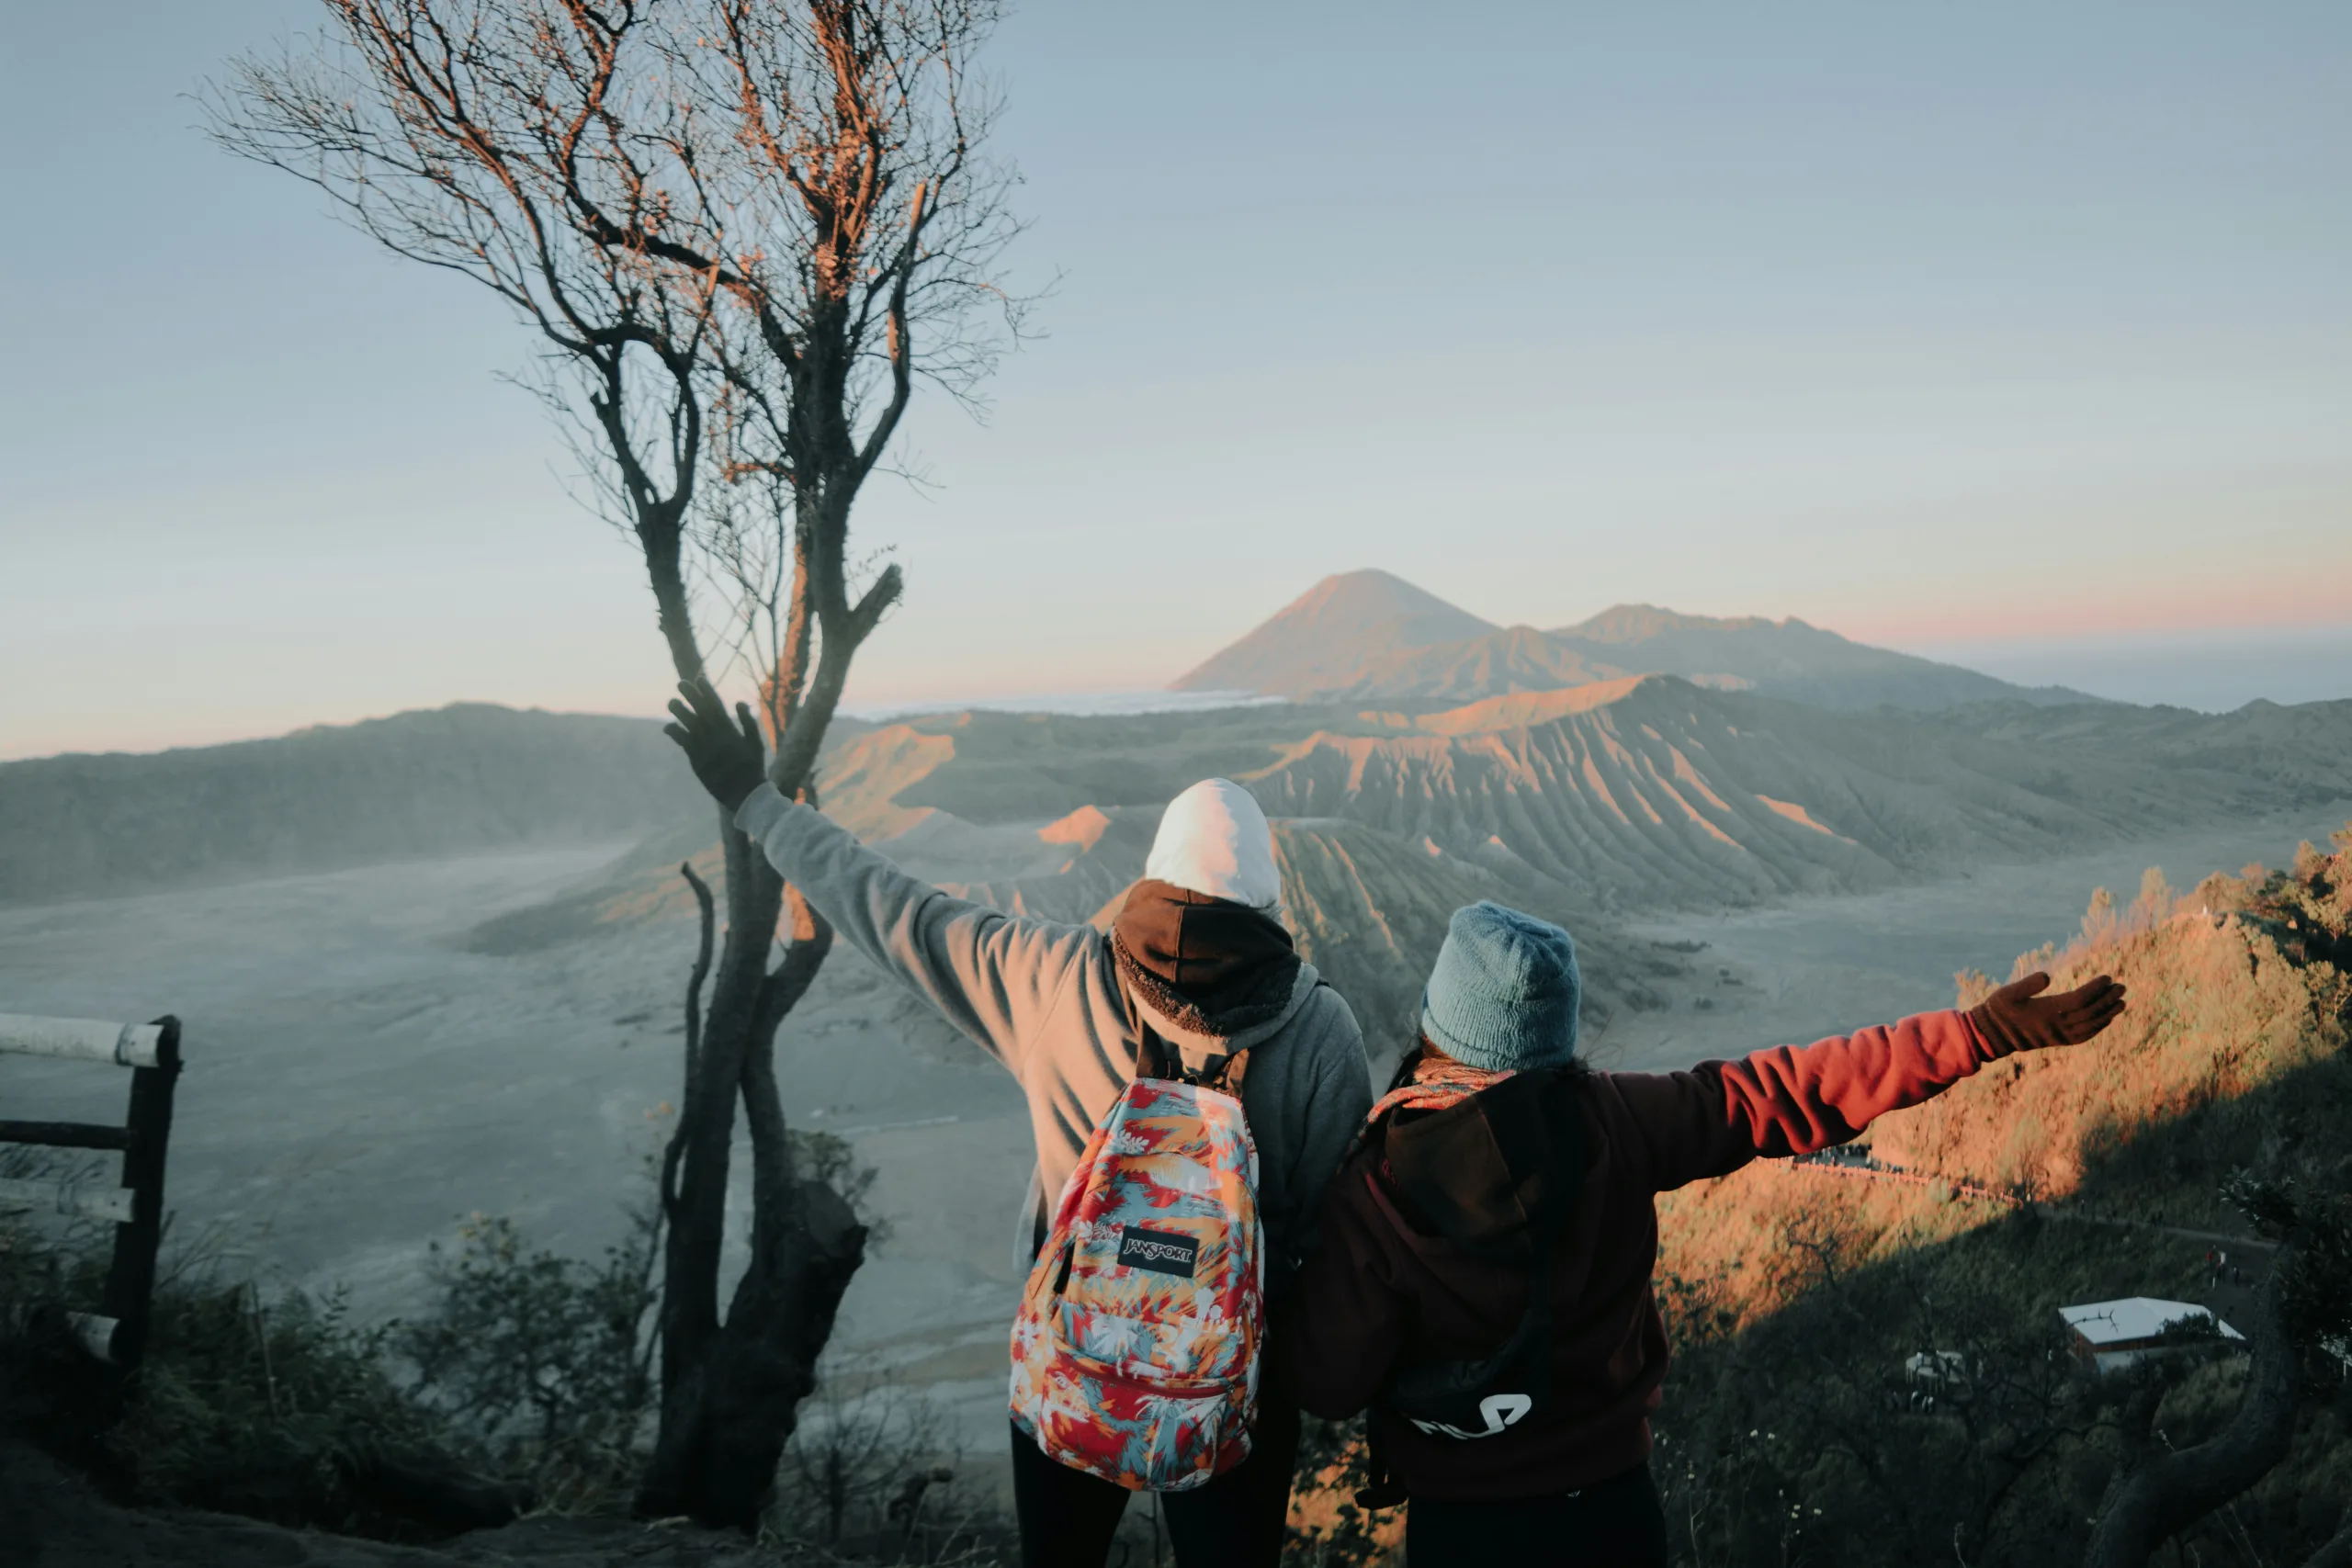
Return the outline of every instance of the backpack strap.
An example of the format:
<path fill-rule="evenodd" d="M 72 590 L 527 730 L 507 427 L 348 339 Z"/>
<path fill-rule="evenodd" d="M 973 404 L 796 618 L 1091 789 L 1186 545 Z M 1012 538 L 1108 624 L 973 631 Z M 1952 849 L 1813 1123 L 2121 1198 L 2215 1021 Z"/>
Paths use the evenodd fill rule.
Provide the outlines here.
<path fill-rule="evenodd" d="M 1219 1059 L 1204 1077 L 1204 1081 L 1238 1099 L 1250 1058 L 1249 1047 L 1244 1047 Z"/>

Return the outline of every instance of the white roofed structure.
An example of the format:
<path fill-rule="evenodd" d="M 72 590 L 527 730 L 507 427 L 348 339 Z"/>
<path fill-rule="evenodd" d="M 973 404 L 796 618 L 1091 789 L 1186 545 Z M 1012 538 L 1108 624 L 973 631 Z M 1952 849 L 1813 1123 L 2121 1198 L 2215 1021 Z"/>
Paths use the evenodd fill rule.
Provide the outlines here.
<path fill-rule="evenodd" d="M 2133 1297 L 2059 1308 L 2059 1314 L 2070 1331 L 2073 1350 L 2077 1357 L 2104 1373 L 2134 1365 L 2147 1357 L 2179 1348 L 2164 1342 L 2162 1336 L 2172 1326 L 2189 1329 L 2211 1325 L 2223 1339 L 2243 1341 L 2243 1335 L 2200 1304 L 2143 1297 Z"/>

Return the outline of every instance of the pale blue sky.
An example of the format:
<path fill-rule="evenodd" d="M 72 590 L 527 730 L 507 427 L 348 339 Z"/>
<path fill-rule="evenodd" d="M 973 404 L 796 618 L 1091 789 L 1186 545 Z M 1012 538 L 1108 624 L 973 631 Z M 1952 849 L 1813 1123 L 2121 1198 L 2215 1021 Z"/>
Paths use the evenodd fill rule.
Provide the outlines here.
<path fill-rule="evenodd" d="M 1049 335 L 1007 363 L 986 428 L 933 400 L 910 424 L 936 492 L 885 485 L 861 503 L 861 543 L 897 549 L 910 587 L 854 682 L 865 700 L 1151 687 L 1170 678 L 1333 570 L 1381 565 L 1492 619 L 1556 626 L 1627 599 L 1709 613 L 1790 614 L 1893 646 L 2032 653 L 2148 648 L 2150 632 L 2352 625 L 2352 15 L 2339 5 L 1402 6 L 1036 2 L 1006 25 L 989 59 L 1011 99 L 1000 146 L 1026 170 L 1019 276 L 1064 280 L 1037 320 Z M 11 215 L 0 274 L 16 309 L 0 363 L 0 756 L 213 740 L 465 698 L 621 712 L 658 708 L 665 666 L 630 554 L 566 498 L 560 452 L 537 407 L 500 379 L 531 346 L 478 289 L 376 254 L 302 185 L 212 151 L 182 95 L 232 51 L 311 22 L 299 0 L 92 7 L 13 0 L 0 15 L 0 186 Z M 2302 631 L 2338 667 L 2352 695 L 2352 643 Z"/>

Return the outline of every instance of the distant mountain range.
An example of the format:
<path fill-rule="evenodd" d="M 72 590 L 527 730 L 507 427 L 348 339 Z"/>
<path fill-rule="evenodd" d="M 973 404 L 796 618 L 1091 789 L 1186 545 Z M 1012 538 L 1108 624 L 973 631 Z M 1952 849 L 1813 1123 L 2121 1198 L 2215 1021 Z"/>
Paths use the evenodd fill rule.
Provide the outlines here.
<path fill-rule="evenodd" d="M 1854 709 L 1883 705 L 1932 711 L 1980 701 L 2019 701 L 2047 706 L 2099 701 L 2063 687 L 2022 687 L 1962 668 L 1863 645 L 1796 619 L 1708 618 L 1645 605 L 1620 605 L 1576 625 L 1547 630 L 1490 624 L 1384 571 L 1361 570 L 1327 578 L 1266 622 L 1173 682 L 1175 689 L 1246 691 L 1290 698 L 1442 704 L 1588 684 L 1641 673 L 1669 673 L 1714 688 L 1746 689 L 1823 707 Z"/>
<path fill-rule="evenodd" d="M 1596 1015 L 1660 1005 L 1688 965 L 1623 932 L 1645 914 L 1753 905 L 1793 894 L 1840 894 L 2115 843 L 2154 832 L 2329 806 L 2352 791 L 2352 702 L 2251 706 L 2223 716 L 2114 704 L 2042 707 L 2018 702 L 1846 712 L 1666 674 L 1600 675 L 1579 683 L 1440 703 L 1354 697 L 1130 716 L 959 712 L 839 728 L 821 764 L 825 809 L 916 874 L 1005 908 L 1070 921 L 1102 918 L 1139 874 L 1161 804 L 1201 776 L 1226 775 L 1251 789 L 1274 820 L 1287 908 L 1302 949 L 1391 1035 L 1398 1035 L 1453 908 L 1485 896 L 1572 923 L 1586 951 Z M 85 897 L 401 860 L 636 837 L 639 848 L 557 898 L 486 921 L 470 942 L 481 953 L 514 953 L 690 911 L 678 861 L 716 855 L 710 807 L 653 722 L 464 705 L 259 741 L 141 756 L 71 756 L 0 765 L 0 904 Z M 1628 612 L 1587 626 L 1595 647 L 1791 631 Z M 1399 624 L 1451 628 L 1408 592 L 1386 596 Z M 1869 667 L 1875 651 L 1796 627 Z"/>
<path fill-rule="evenodd" d="M 146 754 L 74 754 L 0 764 L 0 903 L 103 897 L 221 879 L 274 875 L 481 851 L 623 838 L 707 813 L 708 806 L 673 747 L 651 720 L 514 710 L 484 704 L 461 704 L 346 726 L 311 728 L 272 739 Z"/>
<path fill-rule="evenodd" d="M 2250 706 L 2227 716 L 2117 705 L 1844 712 L 1645 674 L 1415 713 L 1330 703 L 1241 707 L 1182 716 L 1093 716 L 974 712 L 919 717 L 846 735 L 828 752 L 819 787 L 827 810 L 914 874 L 997 907 L 1068 922 L 1105 919 L 1142 868 L 1161 804 L 1200 776 L 1222 773 L 1251 790 L 1273 820 L 1286 908 L 1303 951 L 1392 1035 L 1404 1020 L 1453 908 L 1487 897 L 1570 923 L 1584 948 L 1597 1015 L 1653 1005 L 1683 967 L 1672 955 L 1624 936 L 1623 923 L 1648 916 L 1878 889 L 1984 865 L 2072 853 L 2183 828 L 2327 806 L 2352 793 L 2352 703 Z M 479 934 L 483 951 L 514 951 L 687 910 L 676 861 L 710 851 L 707 827 L 631 858 L 552 905 L 501 917 Z"/>

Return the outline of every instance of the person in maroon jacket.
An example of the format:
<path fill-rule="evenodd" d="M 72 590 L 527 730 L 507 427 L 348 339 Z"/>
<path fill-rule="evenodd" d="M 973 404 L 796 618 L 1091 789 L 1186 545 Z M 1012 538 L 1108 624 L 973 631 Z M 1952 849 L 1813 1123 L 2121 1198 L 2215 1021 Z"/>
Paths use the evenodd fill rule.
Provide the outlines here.
<path fill-rule="evenodd" d="M 2122 1011 L 2124 988 L 2106 976 L 2060 996 L 2039 973 L 1998 990 L 1983 1004 L 1667 1074 L 1593 1072 L 1576 1059 L 1580 980 L 1567 931 L 1489 902 L 1457 910 L 1424 995 L 1420 1040 L 1323 1200 L 1319 1245 L 1299 1278 L 1292 1349 L 1301 1404 L 1334 1420 L 1369 1407 L 1374 1469 L 1408 1496 L 1408 1554 L 1415 1568 L 1472 1563 L 1664 1565 L 1665 1520 L 1646 1461 L 1669 1349 L 1650 1282 L 1659 1240 L 1653 1196 L 1765 1158 L 1807 1154 L 1851 1140 L 1878 1115 L 1924 1101 L 2004 1055 L 2089 1040 Z"/>

